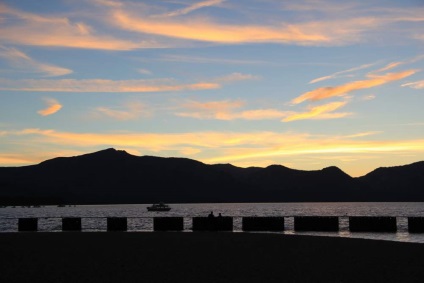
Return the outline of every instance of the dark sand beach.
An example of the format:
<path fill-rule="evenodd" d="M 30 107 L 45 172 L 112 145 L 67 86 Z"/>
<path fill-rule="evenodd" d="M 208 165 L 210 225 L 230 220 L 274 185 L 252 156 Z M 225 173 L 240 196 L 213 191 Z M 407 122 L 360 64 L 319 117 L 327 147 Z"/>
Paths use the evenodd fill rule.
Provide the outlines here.
<path fill-rule="evenodd" d="M 119 233 L 92 232 L 78 233 L 37 233 L 0 233 L 0 282 L 422 282 L 424 278 L 424 244 L 419 244 L 357 239 L 251 233 L 177 233 L 169 232 Z"/>

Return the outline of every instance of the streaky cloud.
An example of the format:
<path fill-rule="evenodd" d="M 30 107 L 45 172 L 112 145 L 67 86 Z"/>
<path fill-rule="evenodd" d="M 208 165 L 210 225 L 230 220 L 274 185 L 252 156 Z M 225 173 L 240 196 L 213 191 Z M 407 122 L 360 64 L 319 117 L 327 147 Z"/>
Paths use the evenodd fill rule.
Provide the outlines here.
<path fill-rule="evenodd" d="M 173 62 L 185 62 L 189 63 L 212 64 L 223 64 L 246 65 L 255 65 L 268 64 L 272 64 L 274 63 L 265 61 L 257 60 L 243 60 L 223 58 L 205 57 L 193 56 L 181 55 L 177 55 L 167 54 L 169 55 L 164 55 L 158 59 L 156 59 L 160 61 Z"/>
<path fill-rule="evenodd" d="M 52 65 L 39 62 L 33 59 L 23 52 L 15 48 L 9 48 L 0 46 L 0 57 L 2 57 L 9 61 L 13 67 L 29 72 L 34 72 L 44 74 L 45 77 L 51 77 L 67 75 L 73 73 L 72 70 Z"/>
<path fill-rule="evenodd" d="M 97 107 L 94 112 L 95 116 L 103 116 L 107 117 L 121 121 L 133 120 L 137 119 L 141 117 L 145 117 L 150 115 L 150 111 L 147 110 L 145 105 L 139 102 L 132 102 L 126 103 L 123 107 L 117 108 L 119 109 L 108 107 Z"/>
<path fill-rule="evenodd" d="M 254 158 L 266 158 L 282 156 L 292 156 L 319 155 L 328 156 L 328 154 L 388 153 L 401 152 L 424 152 L 424 143 L 423 139 L 403 140 L 363 140 L 357 136 L 350 137 L 342 136 L 338 137 L 322 135 L 313 135 L 306 133 L 259 131 L 245 132 L 223 131 L 219 132 L 209 131 L 173 133 L 150 133 L 124 132 L 110 133 L 74 132 L 58 131 L 50 129 L 29 128 L 22 130 L 8 132 L 7 135 L 25 138 L 26 141 L 35 144 L 40 143 L 63 147 L 70 146 L 74 148 L 88 148 L 109 146 L 113 145 L 117 147 L 156 152 L 161 155 L 166 155 L 166 151 L 173 150 L 182 151 L 188 148 L 192 150 L 196 149 L 202 152 L 200 159 L 206 162 L 234 162 L 240 160 L 248 160 Z"/>
<path fill-rule="evenodd" d="M 188 7 L 170 12 L 165 14 L 160 15 L 158 16 L 170 17 L 179 16 L 187 14 L 202 8 L 213 6 L 215 6 L 224 2 L 226 1 L 224 0 L 205 0 L 207 1 L 198 2 L 188 6 Z"/>
<path fill-rule="evenodd" d="M 335 78 L 342 74 L 350 73 L 356 71 L 368 68 L 374 65 L 374 63 L 370 64 L 364 64 L 360 66 L 337 72 L 330 75 L 325 76 L 314 79 L 309 82 L 309 84 L 311 84 L 327 80 Z"/>
<path fill-rule="evenodd" d="M 141 48 L 161 48 L 165 46 L 156 42 L 147 40 L 137 42 L 117 38 L 107 35 L 100 35 L 93 31 L 91 27 L 84 23 L 80 22 L 73 22 L 66 17 L 41 16 L 37 14 L 26 12 L 11 8 L 3 4 L 0 4 L 0 16 L 4 14 L 4 19 L 2 29 L 0 29 L 0 37 L 3 43 L 50 47 L 59 47 L 89 49 L 114 50 L 131 50 Z"/>
<path fill-rule="evenodd" d="M 9 91 L 60 92 L 72 92 L 76 93 L 83 92 L 103 92 L 130 93 L 137 92 L 141 93 L 146 92 L 170 92 L 188 90 L 201 90 L 216 89 L 221 87 L 220 84 L 213 82 L 202 82 L 187 84 L 180 84 L 171 79 L 130 80 L 116 80 L 94 79 L 84 79 L 80 80 L 74 79 L 49 80 L 43 79 L 37 80 L 31 79 L 13 80 L 0 78 L 0 91 L 8 90 Z"/>
<path fill-rule="evenodd" d="M 175 113 L 177 116 L 186 117 L 205 120 L 203 119 L 225 120 L 227 121 L 239 119 L 248 120 L 256 120 L 279 119 L 287 116 L 293 112 L 282 111 L 275 109 L 261 109 L 239 110 L 239 108 L 245 106 L 245 102 L 240 100 L 226 100 L 224 101 L 217 101 L 203 102 L 191 101 L 183 105 L 184 111 Z"/>
<path fill-rule="evenodd" d="M 409 87 L 415 89 L 423 89 L 424 87 L 424 80 L 421 80 L 419 81 L 407 83 L 400 85 L 403 87 Z"/>
<path fill-rule="evenodd" d="M 406 62 L 393 62 L 388 64 L 382 68 L 379 69 L 373 72 L 377 73 L 387 71 L 392 69 L 396 67 L 405 63 Z"/>
<path fill-rule="evenodd" d="M 292 100 L 292 104 L 298 104 L 308 100 L 312 101 L 316 101 L 325 99 L 333 97 L 344 96 L 349 93 L 357 90 L 366 89 L 382 85 L 387 83 L 405 78 L 415 74 L 418 70 L 407 70 L 402 72 L 394 73 L 388 73 L 384 75 L 368 75 L 369 79 L 365 80 L 355 81 L 351 82 L 341 85 L 333 87 L 323 87 L 307 92 L 296 98 Z"/>
<path fill-rule="evenodd" d="M 286 117 L 281 121 L 288 122 L 299 120 L 306 120 L 304 119 L 312 120 L 335 119 L 339 118 L 343 118 L 352 114 L 353 113 L 330 113 L 346 105 L 347 101 L 342 102 L 334 102 L 322 105 L 311 107 L 309 107 L 307 112 L 295 113 Z"/>
<path fill-rule="evenodd" d="M 278 27 L 273 26 L 255 25 L 228 25 L 214 22 L 204 19 L 198 19 L 174 21 L 153 19 L 148 17 L 138 17 L 122 10 L 114 10 L 111 23 L 118 26 L 123 29 L 133 31 L 144 33 L 183 39 L 227 44 L 244 43 L 265 42 L 305 44 L 326 43 L 329 39 L 326 35 L 305 30 L 293 24 L 282 24 Z"/>
<path fill-rule="evenodd" d="M 236 72 L 216 79 L 217 82 L 224 83 L 228 83 L 240 81 L 249 80 L 255 80 L 260 79 L 260 77 L 255 75 L 249 74 L 245 74 Z"/>

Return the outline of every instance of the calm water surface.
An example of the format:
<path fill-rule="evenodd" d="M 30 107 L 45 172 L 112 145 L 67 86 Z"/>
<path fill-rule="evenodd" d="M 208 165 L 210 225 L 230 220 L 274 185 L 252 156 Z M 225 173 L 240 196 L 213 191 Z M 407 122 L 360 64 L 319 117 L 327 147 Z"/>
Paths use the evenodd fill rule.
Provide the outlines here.
<path fill-rule="evenodd" d="M 424 216 L 424 203 L 233 203 L 231 204 L 172 204 L 170 212 L 147 212 L 148 204 L 128 205 L 84 205 L 73 207 L 60 207 L 50 206 L 37 208 L 9 207 L 0 209 L 0 232 L 13 232 L 17 230 L 17 217 L 39 217 L 39 231 L 61 231 L 61 217 L 83 217 L 82 221 L 83 231 L 106 231 L 106 217 L 133 217 L 128 219 L 128 228 L 129 232 L 152 231 L 153 227 L 152 216 L 177 216 L 184 217 L 186 231 L 190 231 L 191 225 L 191 216 L 207 216 L 212 210 L 217 216 L 220 212 L 224 216 L 234 216 L 234 228 L 235 232 L 241 232 L 241 216 L 282 216 L 286 217 L 284 234 L 291 234 L 314 235 L 361 238 L 424 243 L 424 234 L 408 234 L 407 229 L 407 216 Z M 351 233 L 348 229 L 348 216 L 397 216 L 398 233 Z M 317 232 L 293 232 L 293 216 L 341 216 L 339 233 Z"/>

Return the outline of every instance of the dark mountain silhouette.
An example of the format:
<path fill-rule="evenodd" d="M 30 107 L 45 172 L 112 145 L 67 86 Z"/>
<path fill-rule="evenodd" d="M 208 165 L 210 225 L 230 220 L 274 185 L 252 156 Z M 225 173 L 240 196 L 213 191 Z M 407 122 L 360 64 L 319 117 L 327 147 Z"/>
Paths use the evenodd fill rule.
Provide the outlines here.
<path fill-rule="evenodd" d="M 74 157 L 60 157 L 45 161 L 37 165 L 18 167 L 0 167 L 0 204 L 5 205 L 45 204 L 62 203 L 72 204 L 107 203 L 151 203 L 161 201 L 172 203 L 207 202 L 254 202 L 333 201 L 424 201 L 424 162 L 419 162 L 409 165 L 387 168 L 379 168 L 362 177 L 353 178 L 338 168 L 333 166 L 321 170 L 309 171 L 291 169 L 280 165 L 272 165 L 265 168 L 254 167 L 241 168 L 228 164 L 208 165 L 194 160 L 183 158 L 164 158 L 149 156 L 135 156 L 123 151 L 111 149 Z"/>

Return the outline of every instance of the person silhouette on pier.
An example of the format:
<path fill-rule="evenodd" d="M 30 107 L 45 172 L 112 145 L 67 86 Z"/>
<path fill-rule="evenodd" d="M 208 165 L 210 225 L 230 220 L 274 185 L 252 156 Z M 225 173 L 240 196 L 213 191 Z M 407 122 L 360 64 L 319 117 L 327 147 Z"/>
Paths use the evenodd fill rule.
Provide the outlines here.
<path fill-rule="evenodd" d="M 208 216 L 208 218 L 214 218 L 215 217 L 213 213 L 213 211 L 211 211 L 211 212 Z"/>

